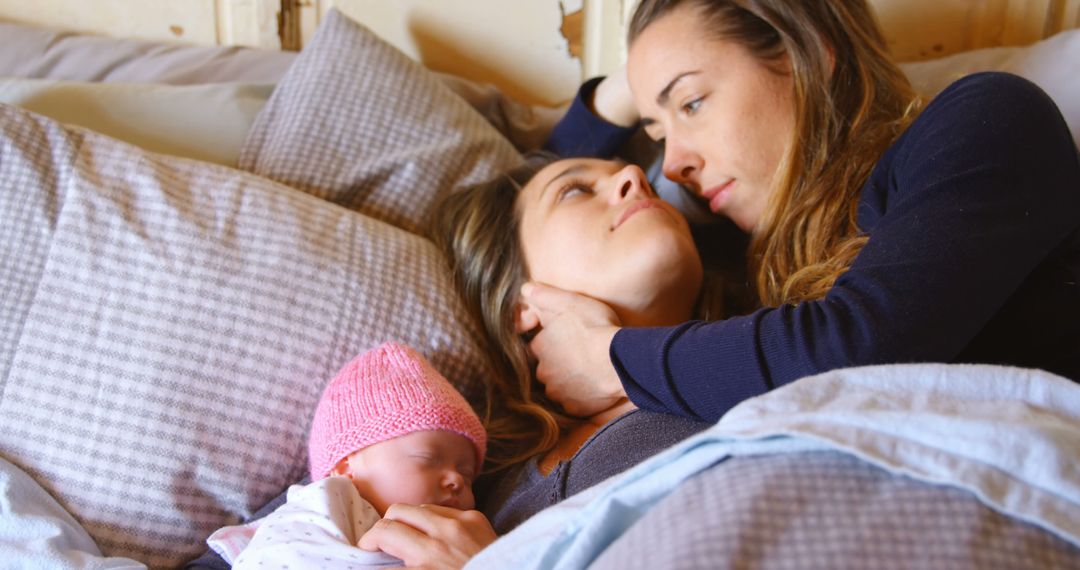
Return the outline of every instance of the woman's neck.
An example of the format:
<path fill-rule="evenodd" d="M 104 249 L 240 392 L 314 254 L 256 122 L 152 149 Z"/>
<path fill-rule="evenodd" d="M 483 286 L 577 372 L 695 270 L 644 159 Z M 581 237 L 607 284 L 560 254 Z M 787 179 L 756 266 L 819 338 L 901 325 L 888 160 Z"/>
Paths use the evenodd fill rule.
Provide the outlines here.
<path fill-rule="evenodd" d="M 633 302 L 614 300 L 606 301 L 619 318 L 622 326 L 629 327 L 649 327 L 678 325 L 693 318 L 697 297 L 700 293 L 699 288 L 684 291 L 665 289 L 651 290 L 647 293 L 641 292 L 628 295 L 626 299 L 633 299 Z"/>
<path fill-rule="evenodd" d="M 672 307 L 652 305 L 644 309 L 636 309 L 629 307 L 612 307 L 620 320 L 620 324 L 625 327 L 643 327 L 672 326 L 691 320 L 693 313 L 691 304 L 689 311 L 681 302 Z"/>
<path fill-rule="evenodd" d="M 546 477 L 558 463 L 571 459 L 590 437 L 603 426 L 618 417 L 637 408 L 628 398 L 623 398 L 614 405 L 583 420 L 578 424 L 563 433 L 554 447 L 538 459 L 537 468 Z"/>
<path fill-rule="evenodd" d="M 600 427 L 606 424 L 612 420 L 636 408 L 636 406 L 627 398 L 621 398 L 612 406 L 591 416 L 587 419 L 587 423 Z"/>

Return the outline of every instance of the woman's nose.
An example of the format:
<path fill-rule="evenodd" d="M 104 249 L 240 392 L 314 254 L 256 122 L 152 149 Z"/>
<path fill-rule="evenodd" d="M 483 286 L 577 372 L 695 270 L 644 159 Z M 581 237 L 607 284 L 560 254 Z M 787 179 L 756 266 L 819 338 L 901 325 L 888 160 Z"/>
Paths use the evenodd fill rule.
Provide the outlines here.
<path fill-rule="evenodd" d="M 669 137 L 665 140 L 663 170 L 665 177 L 678 183 L 693 186 L 697 185 L 702 165 L 702 161 L 699 155 Z"/>
<path fill-rule="evenodd" d="M 612 197 L 614 201 L 619 202 L 633 196 L 643 196 L 650 197 L 654 195 L 652 190 L 647 181 L 647 177 L 639 166 L 632 164 L 627 164 L 616 173 L 613 178 L 615 190 Z"/>

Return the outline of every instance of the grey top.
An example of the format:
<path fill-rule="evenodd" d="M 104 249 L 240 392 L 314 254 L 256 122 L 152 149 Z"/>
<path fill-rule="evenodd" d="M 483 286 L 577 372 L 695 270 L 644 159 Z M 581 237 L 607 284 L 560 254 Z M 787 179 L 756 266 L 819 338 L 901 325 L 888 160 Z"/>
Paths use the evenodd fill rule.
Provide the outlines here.
<path fill-rule="evenodd" d="M 483 499 L 479 509 L 487 515 L 497 533 L 505 534 L 534 514 L 633 466 L 660 451 L 706 428 L 711 424 L 687 419 L 677 416 L 640 410 L 633 410 L 609 422 L 592 435 L 570 459 L 559 463 L 546 477 L 539 472 L 536 458 L 510 469 L 494 483 Z"/>

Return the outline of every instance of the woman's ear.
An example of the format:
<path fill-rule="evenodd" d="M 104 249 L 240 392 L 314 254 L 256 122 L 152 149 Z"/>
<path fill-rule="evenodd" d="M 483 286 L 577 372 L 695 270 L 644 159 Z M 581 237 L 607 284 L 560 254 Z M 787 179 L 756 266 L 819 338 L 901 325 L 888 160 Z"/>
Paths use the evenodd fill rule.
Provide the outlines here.
<path fill-rule="evenodd" d="M 539 313 L 529 305 L 519 299 L 518 303 L 515 306 L 514 324 L 516 333 L 521 334 L 527 333 L 535 329 L 540 326 L 540 322 Z"/>

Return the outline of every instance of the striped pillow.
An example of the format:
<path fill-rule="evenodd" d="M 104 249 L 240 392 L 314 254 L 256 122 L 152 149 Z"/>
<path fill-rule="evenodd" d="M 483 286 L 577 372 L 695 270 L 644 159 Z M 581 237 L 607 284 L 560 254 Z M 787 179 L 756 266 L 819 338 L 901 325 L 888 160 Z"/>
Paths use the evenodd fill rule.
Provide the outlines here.
<path fill-rule="evenodd" d="M 327 14 L 313 38 L 286 73 L 256 119 L 241 150 L 240 167 L 413 232 L 424 233 L 437 197 L 460 187 L 488 179 L 520 163 L 521 157 L 515 148 L 492 124 L 436 76 L 369 31 L 334 9 Z"/>
<path fill-rule="evenodd" d="M 0 104 L 0 364 L 0 454 L 32 476 L 81 522 L 106 555 L 131 557 L 156 567 L 177 565 L 205 550 L 204 538 L 220 526 L 236 523 L 305 474 L 305 435 L 324 383 L 352 356 L 389 339 L 415 346 L 462 390 L 476 398 L 487 369 L 479 348 L 479 333 L 458 300 L 445 260 L 429 240 L 248 173 L 208 163 L 152 154 L 127 144 Z"/>

